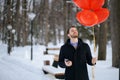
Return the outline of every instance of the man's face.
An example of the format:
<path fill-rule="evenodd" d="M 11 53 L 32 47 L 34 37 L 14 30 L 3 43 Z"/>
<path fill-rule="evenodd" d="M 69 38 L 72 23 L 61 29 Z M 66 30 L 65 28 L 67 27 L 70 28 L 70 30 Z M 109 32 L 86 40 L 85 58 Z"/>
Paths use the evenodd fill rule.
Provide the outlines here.
<path fill-rule="evenodd" d="M 78 38 L 78 33 L 77 29 L 73 27 L 74 28 L 70 28 L 68 36 L 72 38 Z"/>

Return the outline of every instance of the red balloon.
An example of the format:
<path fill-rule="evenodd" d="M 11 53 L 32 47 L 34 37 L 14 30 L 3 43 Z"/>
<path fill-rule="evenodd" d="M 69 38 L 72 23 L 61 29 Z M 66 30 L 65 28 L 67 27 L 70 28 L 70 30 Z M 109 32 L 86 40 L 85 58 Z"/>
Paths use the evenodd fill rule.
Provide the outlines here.
<path fill-rule="evenodd" d="M 104 5 L 104 1 L 106 0 L 90 0 L 90 9 L 92 10 L 96 10 L 100 8 Z"/>
<path fill-rule="evenodd" d="M 88 10 L 84 10 L 79 12 L 78 12 L 76 16 L 77 20 L 83 25 L 86 26 L 90 26 L 91 27 L 97 24 L 98 20 L 97 15 L 92 11 Z"/>
<path fill-rule="evenodd" d="M 109 10 L 106 8 L 102 8 L 102 7 L 104 4 L 105 0 L 73 0 L 73 1 L 78 7 L 82 9 L 82 11 L 77 13 L 76 17 L 79 22 L 83 25 L 86 26 L 90 26 L 90 27 L 103 22 L 108 18 L 109 14 Z"/>
<path fill-rule="evenodd" d="M 79 8 L 86 9 L 90 9 L 90 6 L 89 1 L 91 0 L 73 0 L 73 1 Z"/>
<path fill-rule="evenodd" d="M 89 10 L 87 9 L 91 10 L 89 9 L 93 10 L 96 10 L 100 8 L 104 5 L 104 1 L 106 0 L 73 0 L 73 2 L 80 8 Z"/>
<path fill-rule="evenodd" d="M 85 25 L 80 18 L 81 16 L 81 12 L 79 12 L 76 14 L 76 18 L 80 24 L 81 23 L 83 25 Z"/>
<path fill-rule="evenodd" d="M 108 17 L 109 15 L 109 10 L 106 8 L 101 8 L 101 9 L 94 11 L 98 18 L 98 23 L 97 24 L 104 22 Z"/>

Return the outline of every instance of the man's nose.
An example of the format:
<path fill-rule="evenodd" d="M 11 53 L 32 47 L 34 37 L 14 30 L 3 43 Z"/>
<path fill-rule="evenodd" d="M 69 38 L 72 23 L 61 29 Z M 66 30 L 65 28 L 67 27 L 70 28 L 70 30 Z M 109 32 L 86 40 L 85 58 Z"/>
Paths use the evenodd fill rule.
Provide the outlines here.
<path fill-rule="evenodd" d="M 74 31 L 74 33 L 77 33 L 77 31 Z"/>

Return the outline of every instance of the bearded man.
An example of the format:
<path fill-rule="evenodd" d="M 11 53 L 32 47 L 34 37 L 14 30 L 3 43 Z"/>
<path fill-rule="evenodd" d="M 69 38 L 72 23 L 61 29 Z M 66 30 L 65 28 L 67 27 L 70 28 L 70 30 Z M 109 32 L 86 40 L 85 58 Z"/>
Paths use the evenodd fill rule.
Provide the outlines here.
<path fill-rule="evenodd" d="M 73 26 L 69 28 L 67 32 L 67 34 L 69 38 L 63 46 L 61 46 L 59 58 L 59 66 L 63 68 L 65 68 L 65 80 L 89 80 L 88 72 L 87 68 L 87 64 L 91 65 L 95 65 L 96 63 L 96 58 L 94 58 L 92 57 L 90 48 L 88 44 L 83 42 L 79 37 L 78 39 L 78 32 L 76 27 L 74 26 Z"/>

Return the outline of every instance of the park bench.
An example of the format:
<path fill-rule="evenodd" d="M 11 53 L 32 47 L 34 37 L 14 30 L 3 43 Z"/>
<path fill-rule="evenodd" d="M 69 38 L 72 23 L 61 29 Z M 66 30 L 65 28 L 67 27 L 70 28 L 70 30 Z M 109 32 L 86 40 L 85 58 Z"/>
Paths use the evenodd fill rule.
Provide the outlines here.
<path fill-rule="evenodd" d="M 60 50 L 60 48 L 46 48 L 46 51 L 44 52 L 44 56 L 48 56 L 48 57 L 52 55 L 53 57 L 53 61 L 51 65 L 49 60 L 44 60 L 44 67 L 43 65 L 42 69 L 45 74 L 50 74 L 54 76 L 55 78 L 60 79 L 64 79 L 65 78 L 64 75 L 65 69 L 59 67 L 58 63 L 58 59 L 59 55 L 57 54 L 50 54 L 49 55 L 48 50 Z"/>
<path fill-rule="evenodd" d="M 45 49 L 44 54 L 48 54 L 48 51 L 56 51 L 61 49 L 59 48 L 46 48 L 46 51 Z M 58 53 L 57 52 L 57 54 L 58 54 Z"/>

